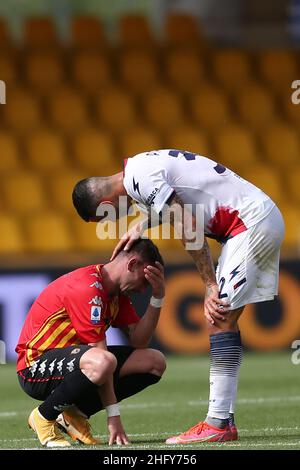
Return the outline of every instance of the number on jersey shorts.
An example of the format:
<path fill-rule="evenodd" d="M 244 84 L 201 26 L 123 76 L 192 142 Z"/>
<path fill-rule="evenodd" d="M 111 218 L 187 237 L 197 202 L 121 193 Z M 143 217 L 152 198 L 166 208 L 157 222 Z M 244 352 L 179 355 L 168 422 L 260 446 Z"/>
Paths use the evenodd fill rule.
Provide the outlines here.
<path fill-rule="evenodd" d="M 279 209 L 275 206 L 269 214 L 262 220 L 254 226 L 230 239 L 224 244 L 218 263 L 216 273 L 220 291 L 220 298 L 230 303 L 230 309 L 232 310 L 251 303 L 272 300 L 278 292 L 279 260 L 280 254 L 280 246 L 284 236 L 284 222 Z"/>

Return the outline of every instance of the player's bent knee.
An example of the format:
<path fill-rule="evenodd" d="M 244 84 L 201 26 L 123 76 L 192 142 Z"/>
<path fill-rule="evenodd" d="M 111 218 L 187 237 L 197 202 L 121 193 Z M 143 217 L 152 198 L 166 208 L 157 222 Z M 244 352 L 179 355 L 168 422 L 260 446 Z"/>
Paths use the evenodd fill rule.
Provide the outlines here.
<path fill-rule="evenodd" d="M 244 307 L 242 307 L 237 309 L 229 311 L 229 312 L 224 315 L 225 317 L 225 321 L 223 320 L 217 321 L 212 325 L 207 319 L 206 322 L 207 327 L 209 335 L 210 334 L 216 334 L 220 332 L 236 332 L 239 330 L 238 325 L 238 320 L 244 309 Z"/>
<path fill-rule="evenodd" d="M 100 382 L 104 383 L 108 376 L 114 373 L 117 365 L 117 361 L 114 355 L 108 351 L 99 349 L 95 347 L 96 348 L 92 348 L 83 355 L 80 361 L 80 367 L 83 372 L 87 375 L 89 379 L 95 383 Z"/>
<path fill-rule="evenodd" d="M 158 350 L 149 348 L 146 351 L 149 358 L 149 370 L 148 372 L 153 374 L 155 375 L 162 376 L 166 369 L 166 360 L 164 355 Z"/>

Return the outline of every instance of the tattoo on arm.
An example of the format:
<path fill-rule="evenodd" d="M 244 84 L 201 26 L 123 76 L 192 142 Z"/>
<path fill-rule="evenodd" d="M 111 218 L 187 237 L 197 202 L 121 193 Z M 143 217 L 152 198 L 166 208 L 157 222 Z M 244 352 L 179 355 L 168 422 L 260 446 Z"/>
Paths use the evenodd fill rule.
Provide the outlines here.
<path fill-rule="evenodd" d="M 203 280 L 206 285 L 216 284 L 215 271 L 211 255 L 209 246 L 205 237 L 203 247 L 199 250 L 187 250 L 190 255 L 194 260 L 198 270 Z M 182 241 L 185 246 L 187 241 L 191 241 L 185 238 L 185 233 L 183 229 L 183 222 L 180 227 L 174 225 L 179 225 L 175 219 L 173 210 L 171 211 L 170 218 L 171 223 L 178 231 L 179 229 L 182 237 Z M 175 205 L 180 206 L 182 211 L 186 210 L 182 201 L 175 192 L 170 204 L 170 208 Z M 192 225 L 194 231 L 196 226 L 196 225 L 194 216 L 190 212 L 190 216 L 192 219 Z M 181 222 L 183 219 L 183 217 L 181 217 Z"/>

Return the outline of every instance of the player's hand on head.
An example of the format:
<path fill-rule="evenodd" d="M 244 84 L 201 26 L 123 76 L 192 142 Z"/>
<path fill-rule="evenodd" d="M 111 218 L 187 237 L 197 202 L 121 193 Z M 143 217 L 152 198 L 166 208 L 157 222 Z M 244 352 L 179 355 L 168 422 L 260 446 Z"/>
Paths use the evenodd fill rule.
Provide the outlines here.
<path fill-rule="evenodd" d="M 152 295 L 157 298 L 163 298 L 165 294 L 165 285 L 164 272 L 164 268 L 160 262 L 156 261 L 155 266 L 149 265 L 144 269 L 145 277 L 151 286 L 152 288 Z"/>
<path fill-rule="evenodd" d="M 229 303 L 219 298 L 219 288 L 217 284 L 213 285 L 207 286 L 206 291 L 204 303 L 204 313 L 206 318 L 211 324 L 215 324 L 216 321 L 225 321 L 226 319 L 225 315 L 229 310 Z"/>
<path fill-rule="evenodd" d="M 129 444 L 129 440 L 127 437 L 121 421 L 120 416 L 119 416 L 108 417 L 109 442 L 109 446 L 114 445 L 112 444 L 117 444 L 118 446 L 127 445 Z"/>
<path fill-rule="evenodd" d="M 115 248 L 110 259 L 111 262 L 117 255 L 121 250 L 129 251 L 134 242 L 140 238 L 142 234 L 141 228 L 140 224 L 137 224 L 130 230 L 123 235 L 118 243 Z"/>

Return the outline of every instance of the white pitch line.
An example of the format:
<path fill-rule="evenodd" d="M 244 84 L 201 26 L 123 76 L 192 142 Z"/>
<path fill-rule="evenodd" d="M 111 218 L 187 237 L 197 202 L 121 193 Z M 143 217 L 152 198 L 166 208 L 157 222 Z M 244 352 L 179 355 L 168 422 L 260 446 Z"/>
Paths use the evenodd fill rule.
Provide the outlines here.
<path fill-rule="evenodd" d="M 256 432 L 275 432 L 296 430 L 300 430 L 299 425 L 294 427 L 276 427 L 252 429 L 239 429 L 239 433 Z M 155 433 L 128 433 L 128 437 L 152 437 L 167 436 L 176 435 L 183 431 L 181 429 L 176 431 L 163 432 Z M 16 442 L 37 441 L 37 438 L 28 438 L 0 439 L 0 442 Z M 219 445 L 229 445 L 233 446 L 235 445 L 239 446 L 244 444 L 240 443 L 233 443 L 227 442 L 229 443 L 216 443 Z M 95 437 L 106 439 L 108 434 L 95 434 Z M 257 445 L 263 445 L 262 443 Z M 273 445 L 272 443 L 267 445 Z M 175 448 L 177 446 L 172 446 Z M 291 444 L 295 445 L 294 443 Z"/>
<path fill-rule="evenodd" d="M 125 404 L 121 404 L 121 409 L 128 410 L 142 409 L 155 408 L 171 408 L 180 406 L 185 407 L 186 405 L 191 406 L 205 406 L 208 404 L 208 400 L 191 400 L 187 402 L 177 403 L 152 402 L 148 403 Z M 276 403 L 285 402 L 296 402 L 300 401 L 300 396 L 285 396 L 283 397 L 267 397 L 245 398 L 241 398 L 237 400 L 237 404 L 241 405 L 256 404 Z M 13 417 L 22 414 L 26 414 L 30 411 L 8 411 L 6 412 L 0 412 L 0 418 L 9 417 Z"/>

